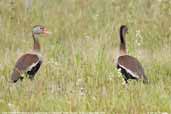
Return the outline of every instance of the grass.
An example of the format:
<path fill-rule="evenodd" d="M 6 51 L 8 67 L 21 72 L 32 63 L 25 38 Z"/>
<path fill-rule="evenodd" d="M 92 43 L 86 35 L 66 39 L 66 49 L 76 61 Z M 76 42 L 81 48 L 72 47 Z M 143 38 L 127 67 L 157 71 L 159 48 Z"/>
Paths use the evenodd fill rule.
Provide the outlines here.
<path fill-rule="evenodd" d="M 34 111 L 81 112 L 94 112 L 103 111 L 108 114 L 112 113 L 121 114 L 138 114 L 152 112 L 171 112 L 171 55 L 171 2 L 168 0 L 163 1 L 161 0 L 97 0 L 34 0 L 31 9 L 26 9 L 24 0 L 8 0 L 0 0 L 0 47 L 1 45 L 0 56 L 0 111 Z M 40 37 L 42 49 L 41 51 L 44 57 L 44 62 L 40 70 L 35 77 L 35 81 L 32 82 L 26 78 L 22 83 L 13 84 L 9 83 L 10 75 L 17 59 L 21 54 L 30 50 L 33 43 L 31 33 L 31 27 L 37 24 L 45 25 L 53 34 L 47 38 Z M 117 49 L 119 45 L 118 34 L 119 27 L 123 24 L 127 24 L 129 31 L 127 38 L 127 45 L 129 53 L 139 59 L 143 65 L 146 73 L 150 81 L 148 85 L 131 81 L 127 89 L 122 84 L 122 79 L 115 67 L 114 62 L 118 53 Z"/>

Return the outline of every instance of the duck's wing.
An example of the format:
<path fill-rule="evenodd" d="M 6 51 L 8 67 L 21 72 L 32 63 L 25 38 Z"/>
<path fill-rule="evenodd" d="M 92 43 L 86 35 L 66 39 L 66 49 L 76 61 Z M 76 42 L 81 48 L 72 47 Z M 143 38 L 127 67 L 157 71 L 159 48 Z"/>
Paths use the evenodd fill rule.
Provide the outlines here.
<path fill-rule="evenodd" d="M 41 60 L 39 56 L 36 54 L 28 53 L 23 55 L 17 60 L 17 61 L 13 71 L 12 76 L 11 76 L 13 81 L 15 81 L 19 79 L 23 73 L 30 70 L 36 66 Z"/>
<path fill-rule="evenodd" d="M 121 56 L 118 58 L 118 62 L 117 62 L 119 67 L 123 68 L 125 70 L 135 78 L 139 79 L 143 77 L 141 76 L 144 76 L 144 70 L 142 66 L 139 61 L 135 58 L 131 56 L 127 55 L 123 55 L 125 56 Z"/>

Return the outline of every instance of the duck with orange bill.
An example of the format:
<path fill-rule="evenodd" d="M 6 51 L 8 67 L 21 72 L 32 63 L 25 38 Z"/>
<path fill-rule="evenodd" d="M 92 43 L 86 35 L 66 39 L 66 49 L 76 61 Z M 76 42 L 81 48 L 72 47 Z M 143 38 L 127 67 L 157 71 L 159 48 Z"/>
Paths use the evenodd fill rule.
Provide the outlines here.
<path fill-rule="evenodd" d="M 14 83 L 18 81 L 18 80 L 22 80 L 23 78 L 22 74 L 23 75 L 24 74 L 28 75 L 29 79 L 33 80 L 35 75 L 39 69 L 42 63 L 43 62 L 41 53 L 40 52 L 41 47 L 40 46 L 39 39 L 39 35 L 44 34 L 42 35 L 47 35 L 51 33 L 47 30 L 47 28 L 41 25 L 37 25 L 33 27 L 32 32 L 33 42 L 34 40 L 33 49 L 32 48 L 31 52 L 28 52 L 24 54 L 20 57 L 19 58 L 16 63 L 12 73 L 11 75 L 11 79 Z"/>

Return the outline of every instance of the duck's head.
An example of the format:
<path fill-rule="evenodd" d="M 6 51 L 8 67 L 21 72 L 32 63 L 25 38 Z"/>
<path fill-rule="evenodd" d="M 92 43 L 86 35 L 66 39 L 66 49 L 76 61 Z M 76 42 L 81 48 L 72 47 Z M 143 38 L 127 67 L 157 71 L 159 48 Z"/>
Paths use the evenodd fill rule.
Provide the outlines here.
<path fill-rule="evenodd" d="M 126 35 L 124 34 L 128 33 L 128 29 L 126 25 L 121 25 L 120 29 L 120 33 L 123 35 Z"/>
<path fill-rule="evenodd" d="M 35 25 L 32 30 L 33 35 L 38 35 L 43 34 L 47 35 L 50 34 L 50 33 L 47 28 L 41 25 Z"/>

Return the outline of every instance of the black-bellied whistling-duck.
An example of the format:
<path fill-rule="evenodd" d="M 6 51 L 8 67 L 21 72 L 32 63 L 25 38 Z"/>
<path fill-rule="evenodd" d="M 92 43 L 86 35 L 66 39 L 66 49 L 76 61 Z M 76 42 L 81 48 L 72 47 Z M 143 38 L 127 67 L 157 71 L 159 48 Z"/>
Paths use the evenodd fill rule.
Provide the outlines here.
<path fill-rule="evenodd" d="M 22 75 L 25 74 L 27 74 L 31 80 L 35 78 L 34 77 L 36 73 L 39 69 L 42 63 L 42 58 L 40 52 L 40 47 L 39 40 L 38 36 L 41 34 L 49 34 L 48 29 L 43 26 L 39 25 L 35 25 L 37 26 L 34 26 L 32 30 L 32 34 L 34 42 L 32 51 L 27 53 L 26 53 L 20 57 L 17 61 L 12 73 L 11 78 L 12 82 L 16 82 L 20 79 L 21 80 L 23 79 Z"/>
<path fill-rule="evenodd" d="M 120 71 L 124 78 L 126 84 L 128 83 L 128 79 L 133 79 L 137 80 L 142 79 L 144 83 L 147 83 L 148 81 L 143 68 L 139 61 L 134 57 L 128 55 L 126 47 L 126 43 L 125 38 L 127 31 L 128 33 L 128 28 L 124 25 L 123 24 L 120 28 L 120 48 L 119 53 L 120 51 L 119 56 L 117 62 L 117 68 L 121 70 Z"/>

